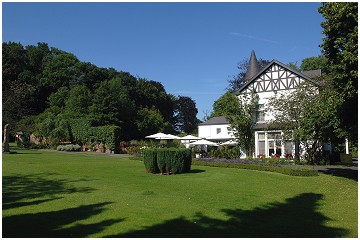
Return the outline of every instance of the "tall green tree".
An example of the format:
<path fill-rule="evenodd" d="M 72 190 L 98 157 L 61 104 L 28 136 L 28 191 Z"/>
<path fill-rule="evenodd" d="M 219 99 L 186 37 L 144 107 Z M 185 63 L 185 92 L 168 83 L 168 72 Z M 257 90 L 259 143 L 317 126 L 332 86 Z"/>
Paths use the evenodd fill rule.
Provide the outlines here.
<path fill-rule="evenodd" d="M 177 130 L 178 132 L 187 133 L 192 133 L 197 130 L 197 126 L 199 122 L 199 121 L 196 116 L 198 112 L 195 101 L 189 97 L 182 96 L 178 96 L 178 97 L 175 102 L 175 117 L 177 121 L 176 124 Z"/>
<path fill-rule="evenodd" d="M 65 101 L 65 109 L 64 111 L 66 116 L 72 118 L 77 118 L 84 117 L 89 114 L 89 106 L 91 105 L 92 99 L 92 95 L 87 87 L 83 85 L 78 85 L 70 90 L 68 98 Z"/>
<path fill-rule="evenodd" d="M 149 135 L 153 134 L 157 132 L 161 132 L 166 131 L 167 133 L 170 123 L 166 122 L 165 121 L 162 115 L 159 110 L 154 107 L 151 108 L 143 108 L 138 111 L 136 121 L 136 125 L 138 132 L 139 130 L 138 136 L 139 138 L 143 138 Z"/>
<path fill-rule="evenodd" d="M 322 56 L 318 56 L 316 57 L 311 57 L 303 59 L 299 70 L 302 71 L 307 71 L 321 69 L 321 73 L 324 74 L 329 74 L 329 69 L 326 57 Z"/>
<path fill-rule="evenodd" d="M 211 117 L 222 116 L 227 116 L 235 114 L 237 111 L 238 105 L 238 101 L 239 101 L 234 92 L 235 91 L 229 90 L 227 92 L 214 102 L 213 107 L 213 111 L 211 115 Z"/>
<path fill-rule="evenodd" d="M 136 114 L 134 101 L 130 99 L 129 94 L 126 88 L 124 87 L 120 78 L 118 77 L 110 80 L 102 82 L 99 87 L 95 91 L 93 97 L 92 104 L 89 109 L 90 114 L 95 121 L 98 126 L 109 125 L 115 125 L 121 127 L 124 140 L 131 140 L 131 137 L 134 132 L 135 128 L 134 123 Z"/>
<path fill-rule="evenodd" d="M 358 2 L 328 2 L 323 4 L 318 10 L 323 16 L 325 21 L 321 23 L 325 37 L 323 38 L 322 49 L 323 54 L 327 59 L 330 66 L 331 75 L 333 76 L 335 89 L 339 92 L 343 94 L 344 98 L 340 113 L 341 121 L 341 127 L 346 130 L 349 138 L 357 142 L 358 124 L 358 38 Z"/>

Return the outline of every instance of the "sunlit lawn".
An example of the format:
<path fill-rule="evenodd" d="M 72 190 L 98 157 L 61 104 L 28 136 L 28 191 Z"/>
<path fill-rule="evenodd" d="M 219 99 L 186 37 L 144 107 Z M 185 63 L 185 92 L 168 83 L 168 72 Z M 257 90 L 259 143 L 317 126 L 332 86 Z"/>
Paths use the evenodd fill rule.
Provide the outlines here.
<path fill-rule="evenodd" d="M 317 177 L 294 177 L 273 173 L 244 170 L 193 166 L 191 173 L 172 176 L 165 176 L 146 174 L 142 161 L 130 160 L 119 155 L 106 155 L 79 153 L 50 152 L 34 150 L 15 150 L 17 154 L 3 154 L 2 170 L 3 210 L 3 237 L 238 237 L 358 237 L 358 182 L 353 180 L 321 174 Z"/>

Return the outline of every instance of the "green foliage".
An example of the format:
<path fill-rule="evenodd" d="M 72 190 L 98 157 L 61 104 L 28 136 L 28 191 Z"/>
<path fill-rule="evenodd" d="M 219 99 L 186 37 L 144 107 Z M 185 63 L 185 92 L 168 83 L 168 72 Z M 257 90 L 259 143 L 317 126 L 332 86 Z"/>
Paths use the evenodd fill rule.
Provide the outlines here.
<path fill-rule="evenodd" d="M 67 87 L 60 87 L 57 91 L 53 93 L 49 96 L 48 101 L 50 106 L 54 106 L 57 107 L 62 108 L 65 106 L 65 102 L 67 98 L 68 100 L 69 91 Z"/>
<path fill-rule="evenodd" d="M 138 130 L 141 134 L 140 136 L 143 138 L 148 135 L 152 134 L 156 132 L 163 132 L 164 130 L 163 128 L 165 124 L 165 121 L 160 111 L 154 107 L 150 108 L 143 108 L 139 110 L 137 114 L 138 114 L 136 122 L 136 126 Z"/>
<path fill-rule="evenodd" d="M 210 157 L 213 158 L 217 158 L 234 159 L 239 159 L 240 157 L 240 147 L 238 146 L 229 147 L 227 146 L 223 146 L 218 149 L 214 149 L 210 151 Z"/>
<path fill-rule="evenodd" d="M 166 173 L 169 174 L 172 168 L 171 163 L 171 157 L 168 150 L 169 149 L 163 148 L 156 150 L 157 154 L 157 164 L 158 168 L 162 174 Z"/>
<path fill-rule="evenodd" d="M 145 167 L 147 172 L 152 173 L 156 173 L 160 172 L 163 173 L 165 172 L 174 174 L 183 173 L 189 172 L 191 168 L 191 160 L 192 162 L 191 153 L 191 149 L 163 148 L 156 149 L 144 149 L 144 161 Z"/>
<path fill-rule="evenodd" d="M 90 138 L 92 130 L 92 120 L 86 119 L 69 119 L 72 135 L 72 141 L 82 144 L 85 143 L 90 142 Z"/>
<path fill-rule="evenodd" d="M 338 137 L 344 137 L 344 133 L 342 132 L 340 127 L 339 112 L 343 99 L 341 95 L 330 87 L 330 84 L 325 84 L 319 91 L 319 87 L 307 85 L 300 86 L 290 94 L 278 94 L 269 100 L 266 111 L 270 111 L 275 119 L 269 123 L 269 129 L 279 129 L 283 130 L 285 134 L 285 138 L 294 140 L 300 142 L 304 145 L 306 153 L 305 157 L 308 163 L 315 164 L 319 160 L 318 156 L 322 150 L 322 145 L 333 140 Z"/>
<path fill-rule="evenodd" d="M 247 156 L 252 156 L 255 149 L 254 148 L 255 134 L 253 130 L 255 118 L 255 111 L 257 107 L 259 98 L 256 93 L 246 94 L 248 93 L 242 93 L 238 96 L 239 100 L 236 108 L 233 109 L 236 111 L 233 115 L 226 116 L 230 123 L 231 128 L 234 130 L 234 134 L 236 138 L 239 143 L 240 148 L 244 150 Z"/>
<path fill-rule="evenodd" d="M 197 127 L 197 126 L 199 122 L 196 116 L 198 112 L 195 101 L 189 97 L 182 96 L 178 96 L 178 97 L 175 102 L 175 118 L 177 119 L 176 126 L 178 132 L 192 133 L 192 132 L 196 131 Z"/>
<path fill-rule="evenodd" d="M 36 46 L 28 46 L 24 47 L 19 43 L 3 43 L 3 122 L 15 126 L 18 121 L 28 116 L 39 116 L 35 132 L 48 140 L 54 136 L 45 136 L 60 125 L 59 118 L 65 119 L 87 118 L 95 120 L 96 126 L 115 125 L 122 129 L 122 140 L 140 139 L 149 134 L 159 131 L 175 133 L 174 123 L 181 121 L 192 124 L 192 128 L 196 127 L 194 114 L 185 114 L 189 119 L 181 118 L 180 114 L 174 117 L 175 105 L 178 98 L 166 92 L 164 87 L 161 83 L 154 81 L 149 81 L 143 78 L 137 78 L 126 72 L 119 72 L 114 69 L 99 68 L 91 63 L 81 62 L 72 54 L 55 48 L 51 48 L 45 43 L 40 43 Z M 186 102 L 180 105 L 194 112 L 194 104 L 192 100 Z M 46 120 L 45 115 L 52 113 L 50 120 Z M 86 141 L 82 137 L 81 141 Z M 55 134 L 60 135 L 59 131 Z"/>
<path fill-rule="evenodd" d="M 144 157 L 143 155 L 144 160 L 144 164 L 145 166 L 146 172 L 151 173 L 155 173 L 159 172 L 159 169 L 157 165 L 157 150 L 155 149 L 146 149 L 144 152 Z"/>
<path fill-rule="evenodd" d="M 114 150 L 118 150 L 116 149 L 119 145 L 120 141 L 120 133 L 121 135 L 120 128 L 117 126 L 110 125 L 106 126 L 92 127 L 90 131 L 91 136 L 90 137 L 92 143 L 102 143 L 106 145 L 109 149 Z"/>
<path fill-rule="evenodd" d="M 197 161 L 193 161 L 193 165 L 207 166 L 216 167 L 231 168 L 246 169 L 251 170 L 264 171 L 275 172 L 292 176 L 318 176 L 318 171 L 313 169 L 306 169 L 302 168 L 296 169 L 281 167 L 277 166 L 265 165 L 245 164 L 237 163 L 215 162 L 211 162 L 203 161 L 195 160 Z"/>
<path fill-rule="evenodd" d="M 235 94 L 233 90 L 229 90 L 217 100 L 214 102 L 213 107 L 213 111 L 211 115 L 211 117 L 222 116 L 230 116 L 235 114 L 239 110 L 237 109 L 239 106 L 238 101 L 239 101 Z"/>
<path fill-rule="evenodd" d="M 349 138 L 357 143 L 358 133 L 358 77 L 358 2 L 326 2 L 321 4 L 323 5 L 318 10 L 323 16 L 325 21 L 321 23 L 325 37 L 323 38 L 322 49 L 323 54 L 327 58 L 332 76 L 334 80 L 333 84 L 338 92 L 343 95 L 344 101 L 342 104 L 340 113 L 341 127 L 346 131 Z"/>
<path fill-rule="evenodd" d="M 91 103 L 92 95 L 91 96 L 90 91 L 86 86 L 80 85 L 78 85 L 71 89 L 67 98 L 65 101 L 65 111 L 64 109 L 65 115 L 69 118 L 77 118 L 87 116 L 89 112 L 89 107 Z"/>
<path fill-rule="evenodd" d="M 330 72 L 329 67 L 327 60 L 327 58 L 323 56 L 319 56 L 317 57 L 311 57 L 303 59 L 301 64 L 300 66 L 300 70 L 303 71 L 307 71 L 321 69 L 322 76 L 323 74 L 327 74 Z"/>

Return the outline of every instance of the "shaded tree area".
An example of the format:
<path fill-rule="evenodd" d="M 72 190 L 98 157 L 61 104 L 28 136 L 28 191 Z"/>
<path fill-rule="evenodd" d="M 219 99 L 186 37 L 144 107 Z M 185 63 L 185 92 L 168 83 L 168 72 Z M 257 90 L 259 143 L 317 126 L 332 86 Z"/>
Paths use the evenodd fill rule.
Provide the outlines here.
<path fill-rule="evenodd" d="M 82 62 L 73 54 L 49 46 L 45 43 L 39 43 L 35 46 L 24 46 L 20 43 L 6 42 L 2 44 L 3 70 L 3 125 L 9 122 L 13 131 L 23 131 L 30 132 L 40 135 L 51 132 L 56 129 L 62 133 L 61 139 L 67 139 L 71 136 L 66 131 L 66 121 L 74 119 L 91 119 L 94 126 L 115 125 L 121 127 L 121 140 L 140 139 L 147 135 L 160 131 L 172 133 L 187 131 L 192 132 L 194 124 L 198 121 L 196 117 L 197 110 L 194 100 L 183 96 L 176 97 L 166 92 L 165 88 L 160 82 L 134 77 L 129 73 L 109 68 L 100 68 L 88 62 Z M 179 122 L 183 124 L 181 128 L 176 127 Z"/>

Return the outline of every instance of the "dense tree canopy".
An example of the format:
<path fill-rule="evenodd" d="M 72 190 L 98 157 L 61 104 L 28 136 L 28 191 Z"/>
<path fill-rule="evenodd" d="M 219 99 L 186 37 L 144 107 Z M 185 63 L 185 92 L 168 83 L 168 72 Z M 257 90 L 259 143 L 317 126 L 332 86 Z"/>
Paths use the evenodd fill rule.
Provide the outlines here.
<path fill-rule="evenodd" d="M 347 131 L 350 138 L 357 142 L 358 112 L 358 33 L 358 2 L 326 2 L 318 9 L 325 19 L 321 24 L 324 36 L 322 45 L 321 45 L 323 54 L 327 59 L 329 64 L 332 77 L 334 80 L 333 84 L 338 92 L 342 94 L 345 100 L 341 108 L 341 127 Z"/>
<path fill-rule="evenodd" d="M 197 130 L 197 126 L 199 122 L 196 117 L 198 111 L 195 105 L 195 102 L 189 97 L 182 96 L 178 96 L 178 97 L 175 102 L 175 116 L 177 120 L 176 125 L 178 131 L 184 133 L 192 133 Z"/>
<path fill-rule="evenodd" d="M 137 78 L 126 72 L 118 71 L 112 68 L 100 68 L 88 62 L 82 62 L 73 54 L 49 46 L 45 43 L 40 43 L 36 46 L 23 46 L 19 43 L 5 42 L 3 46 L 3 100 L 3 124 L 10 123 L 14 131 L 31 131 L 54 142 L 71 138 L 69 131 L 69 123 L 76 119 L 88 119 L 83 121 L 90 123 L 94 126 L 114 125 L 120 127 L 122 140 L 140 139 L 158 131 L 164 131 L 176 134 L 176 130 L 193 132 L 198 121 L 196 117 L 197 111 L 195 103 L 191 98 L 182 96 L 176 97 L 167 93 L 162 83 L 142 78 Z M 176 127 L 181 122 L 181 128 Z"/>
<path fill-rule="evenodd" d="M 237 111 L 238 105 L 238 101 L 239 101 L 235 94 L 232 90 L 228 90 L 227 92 L 214 102 L 213 107 L 213 111 L 211 115 L 211 117 L 222 116 L 227 116 L 235 114 Z"/>

